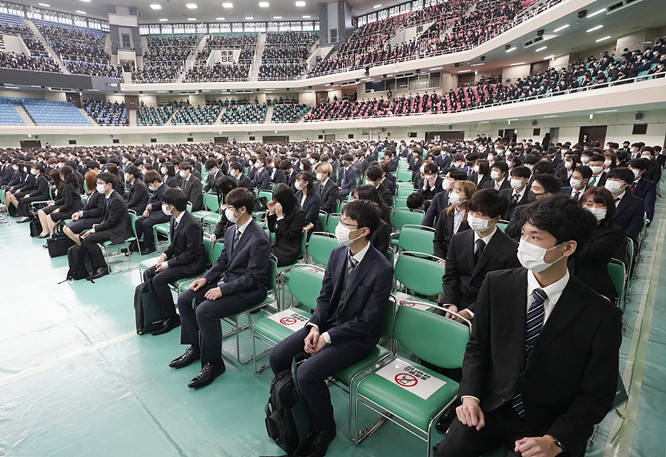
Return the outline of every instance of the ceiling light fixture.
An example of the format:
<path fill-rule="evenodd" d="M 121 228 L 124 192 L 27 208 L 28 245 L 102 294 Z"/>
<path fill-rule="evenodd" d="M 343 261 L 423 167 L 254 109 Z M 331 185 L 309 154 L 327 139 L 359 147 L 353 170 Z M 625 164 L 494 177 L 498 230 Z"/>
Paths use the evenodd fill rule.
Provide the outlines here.
<path fill-rule="evenodd" d="M 46 7 L 46 8 L 50 7 L 50 4 L 39 2 L 41 3 L 38 3 L 39 6 Z"/>
<path fill-rule="evenodd" d="M 254 17 L 252 16 L 245 16 L 245 20 L 254 20 Z"/>
<path fill-rule="evenodd" d="M 590 18 L 598 15 L 602 13 L 607 11 L 606 7 L 601 9 L 593 13 L 588 15 L 587 17 Z"/>
<path fill-rule="evenodd" d="M 514 46 L 510 47 L 510 48 L 506 50 L 506 53 L 510 53 L 516 50 L 517 48 Z"/>
<path fill-rule="evenodd" d="M 511 63 L 510 66 L 524 65 L 526 63 L 524 62 L 514 62 L 516 63 Z"/>
<path fill-rule="evenodd" d="M 281 16 L 274 16 L 273 19 L 277 19 L 276 20 L 284 18 Z"/>
<path fill-rule="evenodd" d="M 91 1 L 89 0 L 80 0 L 81 2 L 88 3 Z"/>
<path fill-rule="evenodd" d="M 295 6 L 298 7 L 304 7 L 306 6 L 306 2 L 302 0 L 297 0 L 299 1 L 295 1 Z"/>
<path fill-rule="evenodd" d="M 536 52 L 540 52 L 548 48 L 546 47 L 548 46 L 543 46 L 538 48 L 534 51 Z"/>
<path fill-rule="evenodd" d="M 223 17 L 218 17 L 217 16 L 216 21 L 223 21 L 226 19 Z"/>
<path fill-rule="evenodd" d="M 186 8 L 191 10 L 196 9 L 197 9 L 197 4 L 195 3 L 187 3 L 186 6 Z"/>
<path fill-rule="evenodd" d="M 159 4 L 150 4 L 150 8 L 153 10 L 161 10 L 162 8 L 163 7 Z"/>
<path fill-rule="evenodd" d="M 87 13 L 85 11 L 81 10 L 76 10 L 75 12 L 79 14 L 86 15 Z"/>
<path fill-rule="evenodd" d="M 312 17 L 309 15 L 303 15 L 302 18 L 305 19 L 309 19 Z"/>
<path fill-rule="evenodd" d="M 604 27 L 603 26 L 602 24 L 599 24 L 585 31 L 588 33 L 590 33 L 600 29 Z"/>
<path fill-rule="evenodd" d="M 270 5 L 268 1 L 260 1 L 258 4 L 260 8 L 268 8 Z"/>
<path fill-rule="evenodd" d="M 469 65 L 472 66 L 480 66 L 484 65 L 484 62 L 478 62 L 480 63 L 476 63 Z"/>
<path fill-rule="evenodd" d="M 556 33 L 565 29 L 569 27 L 569 24 L 565 24 L 553 30 L 554 33 Z"/>
<path fill-rule="evenodd" d="M 611 38 L 611 36 L 606 36 L 602 37 L 594 41 L 597 43 L 604 41 Z"/>
<path fill-rule="evenodd" d="M 549 55 L 551 56 L 548 56 L 544 59 L 549 60 L 555 59 L 554 58 L 555 56 L 553 55 Z"/>
<path fill-rule="evenodd" d="M 196 21 L 196 18 L 192 17 L 187 18 L 188 21 Z"/>
<path fill-rule="evenodd" d="M 160 17 L 159 22 L 166 22 L 169 20 L 166 18 L 161 18 Z"/>
<path fill-rule="evenodd" d="M 383 5 L 379 4 L 375 4 L 374 6 L 373 4 L 373 9 L 377 9 L 381 7 Z"/>
<path fill-rule="evenodd" d="M 226 9 L 230 9 L 233 8 L 233 3 L 229 2 L 223 2 L 222 5 L 222 7 Z"/>

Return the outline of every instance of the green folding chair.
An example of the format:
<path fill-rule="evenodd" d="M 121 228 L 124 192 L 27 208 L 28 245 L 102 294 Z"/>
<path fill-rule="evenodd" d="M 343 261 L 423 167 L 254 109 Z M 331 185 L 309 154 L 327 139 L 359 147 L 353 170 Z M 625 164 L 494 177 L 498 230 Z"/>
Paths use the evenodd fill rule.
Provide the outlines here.
<path fill-rule="evenodd" d="M 404 197 L 396 197 L 394 200 L 394 208 L 395 210 L 402 209 L 408 209 L 407 202 L 407 198 L 406 196 Z"/>
<path fill-rule="evenodd" d="M 398 170 L 397 177 L 397 181 L 400 182 L 411 182 L 412 178 L 412 172 L 409 170 Z"/>
<path fill-rule="evenodd" d="M 411 251 L 434 255 L 434 250 L 433 245 L 435 230 L 433 228 L 421 225 L 405 224 L 397 235 L 397 245 L 400 251 Z"/>
<path fill-rule="evenodd" d="M 397 257 L 394 270 L 394 277 L 396 284 L 393 289 L 397 291 L 402 289 L 416 300 L 423 301 L 430 297 L 436 296 L 443 291 L 442 281 L 445 271 L 445 265 L 442 259 L 435 256 L 423 253 L 407 251 L 402 251 Z"/>
<path fill-rule="evenodd" d="M 325 227 L 325 231 L 328 233 L 335 234 L 335 230 L 338 224 L 341 214 L 339 213 L 331 213 L 330 215 L 329 213 L 327 220 L 326 225 L 321 227 Z"/>
<path fill-rule="evenodd" d="M 503 220 L 499 220 L 496 225 L 499 230 L 504 233 L 509 224 L 509 221 Z"/>
<path fill-rule="evenodd" d="M 625 303 L 624 304 L 625 289 L 627 282 L 627 278 L 626 269 L 624 263 L 616 259 L 611 259 L 607 265 L 608 273 L 615 288 L 618 295 L 618 298 L 616 303 L 619 308 L 624 311 Z"/>
<path fill-rule="evenodd" d="M 458 383 L 447 377 L 419 363 L 411 362 L 411 358 L 392 357 L 360 381 L 352 401 L 355 405 L 352 423 L 356 443 L 371 435 L 378 427 L 372 427 L 362 434 L 358 433 L 358 403 L 374 411 L 425 441 L 427 446 L 426 455 L 430 455 L 432 447 L 431 442 L 432 429 L 438 417 L 454 404 L 458 391 Z M 395 321 L 393 334 L 395 339 L 406 352 L 432 366 L 447 369 L 456 369 L 461 367 L 467 343 L 469 339 L 469 326 L 431 312 L 399 305 Z M 420 383 L 422 387 L 415 388 Z"/>
<path fill-rule="evenodd" d="M 327 266 L 331 252 L 336 248 L 340 246 L 334 234 L 323 232 L 313 232 L 306 244 L 306 255 L 307 263 L 319 265 L 325 267 Z"/>
<path fill-rule="evenodd" d="M 424 214 L 422 211 L 405 209 L 396 209 L 393 213 L 392 222 L 393 228 L 399 231 L 403 226 L 407 224 L 414 225 L 421 225 L 423 218 Z"/>

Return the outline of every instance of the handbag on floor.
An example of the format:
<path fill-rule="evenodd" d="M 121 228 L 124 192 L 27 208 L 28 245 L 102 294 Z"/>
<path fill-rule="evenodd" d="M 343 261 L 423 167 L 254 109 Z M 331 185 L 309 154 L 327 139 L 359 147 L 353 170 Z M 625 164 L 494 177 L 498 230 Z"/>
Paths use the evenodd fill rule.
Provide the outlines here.
<path fill-rule="evenodd" d="M 293 358 L 291 368 L 285 370 L 275 376 L 271 383 L 270 396 L 265 408 L 266 417 L 265 422 L 268 434 L 275 442 L 281 448 L 290 455 L 303 444 L 311 430 L 310 413 L 307 406 L 298 391 L 297 384 L 297 366 L 308 357 L 304 352 Z"/>
<path fill-rule="evenodd" d="M 66 255 L 70 247 L 71 247 L 76 243 L 65 235 L 55 236 L 55 235 L 47 240 L 47 244 L 48 252 L 51 258 L 62 256 Z"/>
<path fill-rule="evenodd" d="M 75 244 L 67 250 L 69 269 L 66 280 L 78 280 L 87 278 L 92 275 L 92 263 L 90 257 L 85 249 L 81 246 Z"/>
<path fill-rule="evenodd" d="M 135 290 L 134 301 L 136 328 L 137 334 L 150 333 L 154 328 L 154 323 L 158 322 L 162 320 L 160 308 L 156 295 L 147 281 L 138 285 Z"/>
<path fill-rule="evenodd" d="M 42 230 L 41 224 L 38 218 L 34 217 L 33 216 L 30 220 L 29 224 L 30 234 L 31 237 L 37 237 L 41 234 Z"/>

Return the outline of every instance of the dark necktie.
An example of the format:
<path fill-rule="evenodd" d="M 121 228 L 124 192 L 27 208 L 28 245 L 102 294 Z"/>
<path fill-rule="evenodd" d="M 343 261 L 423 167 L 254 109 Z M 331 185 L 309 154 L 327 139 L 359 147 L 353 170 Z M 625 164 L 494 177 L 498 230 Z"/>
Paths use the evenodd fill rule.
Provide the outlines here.
<path fill-rule="evenodd" d="M 475 252 L 474 254 L 475 264 L 479 264 L 478 263 L 486 246 L 486 242 L 482 239 L 478 239 L 475 243 Z"/>
<path fill-rule="evenodd" d="M 241 233 L 238 228 L 236 228 L 233 240 L 233 244 L 231 252 L 233 253 L 234 252 L 236 248 L 241 235 Z"/>
<path fill-rule="evenodd" d="M 574 195 L 574 199 L 577 200 L 579 200 L 580 196 L 580 192 L 576 191 L 575 191 Z"/>
<path fill-rule="evenodd" d="M 355 268 L 358 264 L 358 261 L 355 259 L 350 255 L 349 257 L 348 255 L 347 270 L 347 276 L 349 277 L 353 272 Z"/>
<path fill-rule="evenodd" d="M 633 196 L 634 193 L 635 187 L 635 182 L 632 182 L 630 186 L 630 192 Z"/>
<path fill-rule="evenodd" d="M 537 288 L 532 293 L 532 301 L 528 310 L 526 319 L 525 336 L 525 358 L 526 364 L 534 347 L 535 347 L 543 328 L 545 313 L 544 304 L 548 297 L 546 293 L 541 289 Z M 512 399 L 511 404 L 515 412 L 521 417 L 525 417 L 526 411 L 523 399 L 522 393 L 518 392 Z"/>
<path fill-rule="evenodd" d="M 512 206 L 518 205 L 517 204 L 520 198 L 520 194 L 517 193 L 513 195 L 512 200 Z"/>

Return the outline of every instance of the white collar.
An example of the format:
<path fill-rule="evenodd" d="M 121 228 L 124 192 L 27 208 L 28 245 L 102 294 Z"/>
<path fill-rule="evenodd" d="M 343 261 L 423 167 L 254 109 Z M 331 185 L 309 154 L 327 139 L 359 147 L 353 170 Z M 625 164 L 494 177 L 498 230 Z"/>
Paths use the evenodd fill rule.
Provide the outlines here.
<path fill-rule="evenodd" d="M 182 218 L 186 211 L 182 211 L 179 215 L 179 216 L 175 218 L 175 223 L 178 224 L 179 224 Z"/>
<path fill-rule="evenodd" d="M 564 276 L 555 282 L 545 287 L 541 286 L 531 270 L 527 272 L 527 292 L 529 296 L 537 288 L 541 289 L 547 294 L 548 300 L 552 305 L 556 304 L 569 281 L 570 275 L 567 268 Z"/>
<path fill-rule="evenodd" d="M 242 236 L 244 232 L 249 225 L 252 221 L 252 220 L 251 216 L 242 226 L 236 226 L 236 229 L 239 231 L 240 235 L 241 236 Z"/>
<path fill-rule="evenodd" d="M 371 243 L 368 241 L 365 247 L 358 252 L 354 255 L 352 257 L 356 262 L 357 260 L 357 265 L 360 264 L 370 247 Z M 348 255 L 352 253 L 348 250 Z"/>
<path fill-rule="evenodd" d="M 479 236 L 477 232 L 474 232 L 474 240 L 475 244 L 478 239 L 482 239 L 484 242 L 486 246 L 487 246 L 496 232 L 497 230 L 497 225 L 495 224 L 493 231 L 489 234 L 482 238 Z"/>

